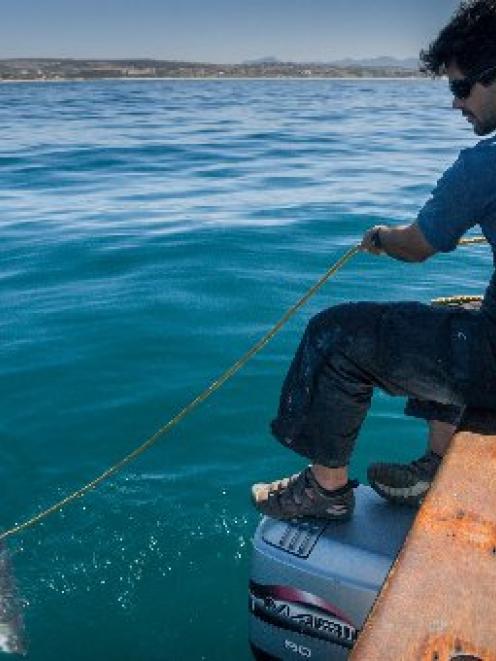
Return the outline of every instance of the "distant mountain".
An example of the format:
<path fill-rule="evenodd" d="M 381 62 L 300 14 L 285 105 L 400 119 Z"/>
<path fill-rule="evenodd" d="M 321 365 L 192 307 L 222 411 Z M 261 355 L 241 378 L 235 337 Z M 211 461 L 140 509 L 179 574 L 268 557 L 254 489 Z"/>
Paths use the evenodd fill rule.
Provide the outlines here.
<path fill-rule="evenodd" d="M 293 64 L 307 65 L 322 65 L 333 66 L 343 68 L 384 68 L 403 69 L 411 71 L 415 71 L 419 69 L 419 60 L 416 58 L 399 58 L 388 56 L 381 56 L 370 58 L 345 58 L 329 62 L 298 62 L 292 61 Z M 247 66 L 276 65 L 290 63 L 273 56 L 268 56 L 261 58 L 243 61 L 242 64 Z"/>
<path fill-rule="evenodd" d="M 243 61 L 242 64 L 252 66 L 252 65 L 275 64 L 279 64 L 283 62 L 277 58 L 273 56 L 268 56 L 256 59 Z"/>
<path fill-rule="evenodd" d="M 340 67 L 355 67 L 378 68 L 399 68 L 411 70 L 415 70 L 419 69 L 419 60 L 416 58 L 403 58 L 403 59 L 387 56 L 361 59 L 346 58 L 328 63 Z"/>

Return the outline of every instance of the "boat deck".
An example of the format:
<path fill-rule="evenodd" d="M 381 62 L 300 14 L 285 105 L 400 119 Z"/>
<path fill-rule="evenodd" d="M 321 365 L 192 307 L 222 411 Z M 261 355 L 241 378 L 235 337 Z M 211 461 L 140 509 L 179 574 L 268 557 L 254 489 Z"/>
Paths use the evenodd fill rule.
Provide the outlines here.
<path fill-rule="evenodd" d="M 350 658 L 354 661 L 437 661 L 472 660 L 496 661 L 496 416 L 486 412 L 469 411 L 454 438 L 433 486 L 419 512 L 397 560 L 394 564 Z"/>

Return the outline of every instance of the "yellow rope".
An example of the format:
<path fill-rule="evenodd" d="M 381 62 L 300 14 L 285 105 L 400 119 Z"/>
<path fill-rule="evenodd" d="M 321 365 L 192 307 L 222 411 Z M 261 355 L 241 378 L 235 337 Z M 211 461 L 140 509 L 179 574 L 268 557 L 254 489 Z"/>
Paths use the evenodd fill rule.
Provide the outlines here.
<path fill-rule="evenodd" d="M 81 497 L 120 470 L 147 450 L 179 423 L 192 411 L 208 398 L 236 373 L 276 335 L 292 316 L 303 307 L 310 298 L 338 271 L 353 257 L 360 251 L 360 243 L 351 248 L 329 268 L 327 272 L 309 289 L 259 341 L 194 399 L 142 444 L 103 472 L 99 476 L 49 507 L 23 522 L 8 529 L 0 534 L 0 541 L 34 526 L 54 513 L 58 512 L 70 503 Z M 460 245 L 467 245 L 487 242 L 482 236 L 460 240 Z"/>
<path fill-rule="evenodd" d="M 459 241 L 459 245 L 467 245 L 480 244 L 487 243 L 487 241 L 485 237 L 481 236 L 476 236 L 478 237 L 470 237 L 462 239 Z"/>
<path fill-rule="evenodd" d="M 483 300 L 483 296 L 479 295 L 462 295 L 458 296 L 442 297 L 432 299 L 431 303 L 434 305 L 455 306 L 463 305 L 469 303 L 481 302 Z"/>
<path fill-rule="evenodd" d="M 441 297 L 432 299 L 431 303 L 434 305 L 457 306 L 474 302 L 479 302 L 483 300 L 483 296 L 475 295 L 461 295 L 459 296 Z M 488 243 L 484 236 L 478 236 L 476 237 L 470 237 L 459 240 L 459 245 L 470 245 Z"/>

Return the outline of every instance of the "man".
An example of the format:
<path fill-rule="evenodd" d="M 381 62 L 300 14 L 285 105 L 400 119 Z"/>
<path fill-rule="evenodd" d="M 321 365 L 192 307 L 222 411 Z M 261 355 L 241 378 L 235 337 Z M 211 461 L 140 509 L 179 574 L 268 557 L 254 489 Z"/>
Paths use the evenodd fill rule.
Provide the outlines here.
<path fill-rule="evenodd" d="M 462 408 L 467 405 L 496 410 L 496 272 L 491 280 L 480 310 L 427 306 L 416 303 L 361 303 L 336 306 L 319 314 L 310 321 L 285 380 L 282 390 L 277 418 L 272 423 L 272 432 L 281 443 L 312 461 L 311 466 L 289 478 L 252 486 L 253 503 L 261 513 L 283 519 L 306 517 L 346 520 L 353 514 L 355 481 L 349 481 L 347 468 L 354 443 L 367 412 L 374 387 L 379 387 L 391 394 L 411 397 L 405 412 L 431 420 L 430 448 L 425 456 L 408 465 L 376 464 L 368 468 L 369 482 L 381 495 L 397 502 L 417 505 L 427 491 L 454 431 Z M 364 233 L 362 250 L 410 262 L 422 262 L 439 252 L 453 251 L 464 232 L 478 223 L 491 245 L 496 265 L 496 138 L 492 137 L 462 151 L 454 164 L 447 170 L 413 224 L 401 227 L 377 226 Z M 474 0 L 462 3 L 456 14 L 421 57 L 426 70 L 435 75 L 446 74 L 453 97 L 453 108 L 462 112 L 478 136 L 487 136 L 496 130 L 496 0 Z"/>

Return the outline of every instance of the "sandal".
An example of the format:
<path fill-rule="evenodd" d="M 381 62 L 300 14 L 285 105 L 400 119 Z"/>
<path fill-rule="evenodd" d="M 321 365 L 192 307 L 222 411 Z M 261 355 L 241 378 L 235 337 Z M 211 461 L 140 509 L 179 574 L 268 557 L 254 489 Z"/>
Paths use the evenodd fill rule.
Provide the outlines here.
<path fill-rule="evenodd" d="M 345 486 L 333 491 L 326 490 L 316 481 L 310 466 L 298 474 L 270 483 L 259 483 L 252 486 L 252 498 L 255 508 L 264 515 L 279 519 L 321 518 L 329 520 L 336 520 L 345 521 L 350 519 L 353 512 L 355 502 L 353 490 L 359 483 L 355 480 L 348 481 Z"/>

